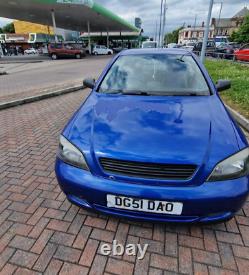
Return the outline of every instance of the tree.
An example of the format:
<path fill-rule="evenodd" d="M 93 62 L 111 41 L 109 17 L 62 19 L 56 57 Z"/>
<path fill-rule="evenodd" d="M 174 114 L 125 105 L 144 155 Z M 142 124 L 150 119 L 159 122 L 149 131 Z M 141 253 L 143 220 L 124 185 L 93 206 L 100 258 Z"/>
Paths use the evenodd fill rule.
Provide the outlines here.
<path fill-rule="evenodd" d="M 0 33 L 3 33 L 3 31 L 1 27 L 0 29 Z"/>
<path fill-rule="evenodd" d="M 15 33 L 15 31 L 14 24 L 12 23 L 8 23 L 10 24 L 6 24 L 2 29 L 3 33 Z"/>
<path fill-rule="evenodd" d="M 165 39 L 165 41 L 167 44 L 172 43 L 178 43 L 179 31 L 183 29 L 183 27 L 180 27 L 170 33 L 166 34 Z"/>
<path fill-rule="evenodd" d="M 240 27 L 238 31 L 232 33 L 231 37 L 230 38 L 232 41 L 240 43 L 249 43 L 249 15 L 247 16 L 246 16 L 243 23 Z"/>

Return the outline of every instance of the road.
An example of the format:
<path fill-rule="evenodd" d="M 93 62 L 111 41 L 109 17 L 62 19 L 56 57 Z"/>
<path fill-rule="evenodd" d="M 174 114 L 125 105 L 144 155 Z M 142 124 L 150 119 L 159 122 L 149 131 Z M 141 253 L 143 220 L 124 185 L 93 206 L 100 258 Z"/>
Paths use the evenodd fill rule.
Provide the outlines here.
<path fill-rule="evenodd" d="M 249 264 L 249 200 L 241 211 L 229 222 L 216 225 L 197 226 L 171 225 L 133 222 L 96 214 L 79 208 L 70 204 L 60 190 L 54 175 L 54 163 L 58 142 L 58 137 L 61 130 L 70 117 L 88 94 L 87 89 L 74 93 L 38 102 L 0 111 L 0 257 L 0 268 L 1 274 L 28 274 L 29 270 L 33 274 L 55 274 L 61 272 L 61 274 L 104 274 L 152 274 L 248 274 Z M 104 243 L 110 243 L 115 239 L 122 244 L 150 244 L 144 259 L 140 261 L 133 256 L 104 256 L 100 254 L 100 246 Z"/>
<path fill-rule="evenodd" d="M 4 75 L 0 76 L 0 102 L 23 98 L 24 97 L 38 94 L 45 90 L 53 90 L 57 88 L 67 87 L 73 84 L 81 84 L 84 78 L 89 77 L 97 77 L 111 58 L 108 56 L 96 57 L 91 56 L 80 60 L 71 59 L 57 60 L 56 61 L 48 60 L 37 63 L 18 63 L 0 64 L 1 69 L 7 71 L 8 75 Z"/>

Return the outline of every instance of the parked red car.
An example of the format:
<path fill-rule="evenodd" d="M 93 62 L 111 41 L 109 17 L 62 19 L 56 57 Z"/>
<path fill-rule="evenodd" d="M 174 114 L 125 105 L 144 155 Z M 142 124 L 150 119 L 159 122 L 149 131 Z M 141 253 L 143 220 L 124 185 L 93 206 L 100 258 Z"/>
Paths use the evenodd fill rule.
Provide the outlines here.
<path fill-rule="evenodd" d="M 86 56 L 85 50 L 84 49 L 80 49 L 72 45 L 65 44 L 59 43 L 61 44 L 50 44 L 48 47 L 48 52 L 50 56 L 53 60 L 55 60 L 59 58 L 74 58 L 81 59 L 81 58 Z"/>
<path fill-rule="evenodd" d="M 249 44 L 247 44 L 245 45 L 238 50 L 234 52 L 236 53 L 235 54 L 236 60 L 243 61 L 249 61 Z"/>

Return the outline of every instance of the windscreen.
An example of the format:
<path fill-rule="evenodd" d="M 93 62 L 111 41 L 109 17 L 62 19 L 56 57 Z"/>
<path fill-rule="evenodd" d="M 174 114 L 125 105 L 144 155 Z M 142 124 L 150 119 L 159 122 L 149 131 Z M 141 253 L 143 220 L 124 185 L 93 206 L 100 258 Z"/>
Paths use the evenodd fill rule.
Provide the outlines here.
<path fill-rule="evenodd" d="M 190 94 L 201 95 L 210 95 L 209 88 L 203 75 L 200 69 L 192 56 L 187 55 L 161 54 L 141 54 L 135 55 L 120 56 L 112 66 L 106 75 L 99 88 L 99 92 L 107 93 L 130 92 L 143 92 L 151 95 L 155 94 L 166 95 Z"/>

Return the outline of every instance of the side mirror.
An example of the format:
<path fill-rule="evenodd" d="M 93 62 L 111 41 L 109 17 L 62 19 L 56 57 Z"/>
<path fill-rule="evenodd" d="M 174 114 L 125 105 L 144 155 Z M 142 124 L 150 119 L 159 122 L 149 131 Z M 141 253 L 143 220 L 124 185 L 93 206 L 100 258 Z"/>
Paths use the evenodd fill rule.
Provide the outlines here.
<path fill-rule="evenodd" d="M 227 80 L 218 80 L 217 85 L 216 83 L 216 88 L 218 92 L 220 92 L 231 88 L 231 81 Z"/>
<path fill-rule="evenodd" d="M 95 79 L 89 78 L 87 80 L 86 78 L 83 82 L 83 86 L 88 88 L 93 89 L 95 86 Z"/>

